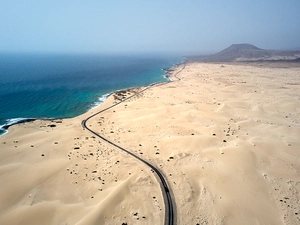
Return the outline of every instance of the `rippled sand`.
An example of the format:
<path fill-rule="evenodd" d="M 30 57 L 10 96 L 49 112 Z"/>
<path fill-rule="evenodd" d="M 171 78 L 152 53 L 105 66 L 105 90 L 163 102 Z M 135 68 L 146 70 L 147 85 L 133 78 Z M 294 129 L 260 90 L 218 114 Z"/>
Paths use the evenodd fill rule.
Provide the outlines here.
<path fill-rule="evenodd" d="M 88 122 L 88 126 L 112 141 L 140 156 L 160 169 L 166 177 L 175 198 L 178 224 L 299 224 L 300 220 L 299 194 L 300 190 L 300 67 L 289 64 L 224 64 L 190 63 L 178 74 L 179 80 L 173 77 L 174 82 L 153 87 L 131 99 L 95 117 Z M 0 138 L 0 224 L 164 224 L 164 206 L 159 184 L 150 169 L 131 157 L 110 146 L 81 128 L 81 121 L 93 113 L 110 105 L 139 90 L 134 89 L 119 95 L 111 96 L 104 104 L 81 116 L 71 119 L 48 121 L 37 121 L 13 126 L 8 133 Z M 182 69 L 182 64 L 173 73 Z"/>

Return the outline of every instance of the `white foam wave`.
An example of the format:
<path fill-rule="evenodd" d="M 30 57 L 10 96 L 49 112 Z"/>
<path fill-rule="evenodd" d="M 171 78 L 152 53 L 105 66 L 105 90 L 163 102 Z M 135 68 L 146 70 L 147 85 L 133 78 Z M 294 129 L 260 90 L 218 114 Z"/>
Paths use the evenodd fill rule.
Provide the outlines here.
<path fill-rule="evenodd" d="M 4 128 L 9 126 L 23 122 L 30 120 L 34 120 L 34 118 L 14 118 L 10 119 L 7 119 L 5 123 L 1 125 L 0 124 L 0 129 L 2 130 L 6 130 Z"/>
<path fill-rule="evenodd" d="M 94 102 L 92 105 L 90 110 L 91 110 L 97 107 L 106 101 L 106 99 L 113 93 L 108 93 L 106 94 L 105 94 L 99 97 L 98 100 L 99 101 Z"/>
<path fill-rule="evenodd" d="M 20 123 L 22 121 L 27 119 L 25 118 L 14 118 L 6 120 L 6 122 L 4 124 L 0 125 L 0 129 L 1 133 L 0 136 L 1 136 L 7 133 L 8 132 L 5 128 L 14 124 Z"/>
<path fill-rule="evenodd" d="M 7 133 L 8 133 L 8 131 L 4 129 L 1 129 L 0 127 L 1 134 L 0 132 L 0 137 Z"/>

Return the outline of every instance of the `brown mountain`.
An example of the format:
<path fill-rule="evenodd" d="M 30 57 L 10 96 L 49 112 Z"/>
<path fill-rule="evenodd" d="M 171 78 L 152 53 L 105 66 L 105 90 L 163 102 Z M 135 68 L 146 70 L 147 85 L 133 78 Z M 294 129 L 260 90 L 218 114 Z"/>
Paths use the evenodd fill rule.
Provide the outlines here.
<path fill-rule="evenodd" d="M 235 62 L 240 61 L 238 62 L 261 61 L 299 61 L 300 55 L 300 51 L 289 51 L 267 50 L 261 49 L 253 45 L 249 44 L 234 44 L 229 47 L 217 53 L 212 55 L 198 56 L 189 56 L 188 59 L 190 61 L 213 62 Z"/>

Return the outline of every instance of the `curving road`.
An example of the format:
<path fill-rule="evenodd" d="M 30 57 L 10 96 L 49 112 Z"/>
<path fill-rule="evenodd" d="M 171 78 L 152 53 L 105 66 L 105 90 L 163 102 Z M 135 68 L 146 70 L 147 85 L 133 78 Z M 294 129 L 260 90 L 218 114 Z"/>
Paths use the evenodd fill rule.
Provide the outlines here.
<path fill-rule="evenodd" d="M 95 131 L 91 129 L 86 125 L 87 121 L 96 116 L 132 98 L 139 94 L 156 85 L 158 84 L 151 84 L 138 92 L 127 98 L 121 101 L 90 116 L 84 120 L 83 120 L 81 124 L 83 128 L 84 128 L 99 138 L 105 141 L 115 147 L 132 156 L 145 164 L 157 175 L 161 188 L 164 200 L 165 206 L 165 225 L 172 225 L 176 224 L 175 207 L 174 200 L 173 200 L 167 183 L 164 177 L 160 171 L 158 169 L 148 162 L 122 147 L 112 142 L 99 134 Z M 175 74 L 173 76 L 179 80 L 181 79 L 176 76 L 185 68 L 185 64 L 184 64 L 183 68 Z M 159 85 L 163 85 L 167 83 L 162 83 Z"/>

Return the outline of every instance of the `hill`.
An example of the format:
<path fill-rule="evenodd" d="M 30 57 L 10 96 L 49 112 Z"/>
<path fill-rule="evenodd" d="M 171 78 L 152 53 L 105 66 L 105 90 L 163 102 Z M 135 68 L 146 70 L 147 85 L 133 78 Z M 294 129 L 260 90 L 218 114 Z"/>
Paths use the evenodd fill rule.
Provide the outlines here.
<path fill-rule="evenodd" d="M 260 61 L 297 61 L 300 57 L 300 51 L 289 51 L 267 50 L 261 49 L 253 45 L 249 44 L 234 44 L 229 47 L 217 53 L 212 55 L 196 56 L 189 56 L 187 57 L 189 61 L 212 62 L 239 62 Z"/>

